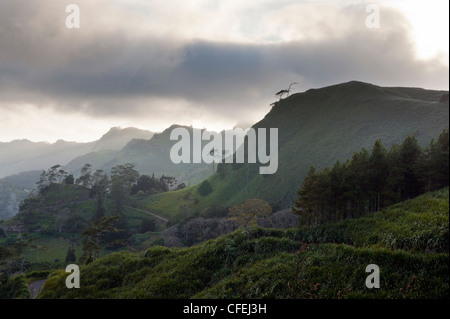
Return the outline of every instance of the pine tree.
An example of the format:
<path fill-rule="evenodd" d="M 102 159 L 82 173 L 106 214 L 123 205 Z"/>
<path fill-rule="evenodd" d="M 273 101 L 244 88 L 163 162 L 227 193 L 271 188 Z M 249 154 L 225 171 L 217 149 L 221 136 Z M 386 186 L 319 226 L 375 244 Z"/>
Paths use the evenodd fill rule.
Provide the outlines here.
<path fill-rule="evenodd" d="M 380 139 L 376 140 L 372 149 L 371 155 L 369 159 L 369 191 L 371 198 L 371 211 L 377 211 L 381 209 L 384 205 L 383 203 L 384 199 L 383 192 L 386 187 L 386 183 L 388 167 L 387 162 L 387 151 Z"/>
<path fill-rule="evenodd" d="M 71 247 L 69 247 L 66 255 L 65 262 L 67 263 L 76 262 L 76 259 L 75 250 L 73 246 Z"/>
<path fill-rule="evenodd" d="M 422 155 L 423 151 L 415 138 L 411 136 L 408 136 L 401 145 L 400 150 L 400 155 L 401 165 L 403 173 L 403 181 L 401 191 L 403 200 L 409 199 L 414 197 L 420 194 L 425 188 L 425 186 L 420 177 L 420 169 L 419 160 Z"/>
<path fill-rule="evenodd" d="M 445 129 L 439 136 L 436 142 L 431 144 L 430 149 L 431 149 L 430 160 L 431 164 L 430 166 L 432 177 L 432 189 L 438 189 L 449 185 L 449 131 Z"/>
<path fill-rule="evenodd" d="M 299 223 L 301 224 L 310 225 L 313 219 L 313 215 L 317 214 L 317 204 L 315 196 L 313 192 L 315 183 L 317 179 L 316 170 L 314 166 L 311 166 L 298 191 L 297 190 L 298 197 L 292 208 L 292 211 L 299 216 Z"/>

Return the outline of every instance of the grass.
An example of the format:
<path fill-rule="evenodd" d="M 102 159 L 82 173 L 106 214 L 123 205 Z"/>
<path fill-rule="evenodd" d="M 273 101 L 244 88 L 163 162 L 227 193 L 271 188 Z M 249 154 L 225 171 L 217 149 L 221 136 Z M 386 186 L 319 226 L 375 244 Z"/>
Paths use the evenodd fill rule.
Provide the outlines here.
<path fill-rule="evenodd" d="M 64 238 L 46 237 L 41 237 L 32 242 L 33 244 L 39 246 L 41 249 L 33 249 L 27 257 L 26 259 L 28 262 L 37 263 L 48 262 L 52 263 L 56 260 L 60 261 L 64 261 L 67 253 L 68 248 L 72 245 L 72 242 Z M 82 245 L 75 245 L 75 254 L 78 259 L 82 254 Z"/>
<path fill-rule="evenodd" d="M 66 275 L 62 270 L 51 273 L 40 295 L 41 298 L 291 298 L 449 298 L 448 266 L 448 213 L 449 190 L 446 188 L 390 207 L 380 212 L 358 219 L 318 226 L 284 230 L 257 228 L 247 230 L 241 229 L 213 240 L 187 248 L 152 247 L 143 252 L 133 253 L 126 251 L 109 254 L 81 268 L 81 289 L 66 290 L 64 282 Z M 369 264 L 377 264 L 380 268 L 381 289 L 370 289 L 365 288 L 365 267 Z"/>

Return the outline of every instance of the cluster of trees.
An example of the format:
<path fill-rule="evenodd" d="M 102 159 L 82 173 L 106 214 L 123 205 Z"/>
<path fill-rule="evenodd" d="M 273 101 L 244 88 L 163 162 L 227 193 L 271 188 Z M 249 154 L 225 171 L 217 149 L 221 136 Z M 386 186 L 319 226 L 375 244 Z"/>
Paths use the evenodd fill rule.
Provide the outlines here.
<path fill-rule="evenodd" d="M 60 165 L 54 165 L 46 171 L 44 171 L 41 173 L 39 181 L 36 183 L 39 194 L 43 194 L 48 190 L 49 186 L 56 183 L 63 184 L 63 183 L 68 184 L 74 184 L 74 178 L 72 174 L 69 175 Z"/>
<path fill-rule="evenodd" d="M 106 245 L 112 248 L 116 248 L 124 245 L 124 241 L 129 235 L 127 221 L 124 215 L 124 207 L 126 203 L 128 195 L 142 192 L 148 194 L 169 191 L 170 187 L 176 182 L 175 178 L 164 176 L 158 179 L 154 176 L 142 175 L 136 170 L 134 164 L 127 163 L 116 166 L 111 169 L 110 175 L 101 170 L 97 170 L 93 174 L 91 165 L 87 164 L 82 168 L 80 177 L 76 180 L 76 184 L 89 188 L 91 197 L 96 197 L 96 211 L 90 226 L 83 231 L 83 252 L 82 261 L 89 262 L 97 257 L 102 245 Z M 109 216 L 106 216 L 106 205 L 107 193 L 109 195 L 111 203 Z M 155 228 L 149 227 L 148 222 L 140 228 Z"/>
<path fill-rule="evenodd" d="M 132 186 L 131 190 L 131 194 L 136 194 L 141 193 L 148 194 L 152 194 L 169 191 L 172 186 L 177 182 L 175 178 L 163 175 L 159 179 L 155 177 L 153 173 L 152 176 L 145 175 L 141 175 L 137 181 L 137 183 Z"/>
<path fill-rule="evenodd" d="M 393 145 L 388 151 L 383 145 L 380 139 L 376 141 L 370 153 L 365 148 L 353 155 L 352 159 L 342 164 L 338 160 L 332 168 L 326 168 L 319 172 L 312 166 L 298 191 L 298 197 L 292 209 L 300 218 L 300 222 L 304 224 L 315 224 L 362 216 L 364 213 L 377 211 L 389 205 L 417 196 L 422 193 L 438 189 L 449 185 L 449 132 L 445 129 L 437 139 L 432 140 L 428 148 L 423 149 L 414 137 L 408 136 L 401 145 Z"/>
<path fill-rule="evenodd" d="M 136 170 L 134 164 L 128 163 L 114 166 L 109 173 L 99 169 L 94 171 L 91 164 L 86 164 L 82 167 L 79 177 L 75 180 L 73 176 L 68 174 L 60 165 L 55 165 L 47 171 L 43 171 L 37 184 L 38 195 L 44 195 L 55 187 L 64 188 L 64 184 L 71 185 L 77 185 L 89 190 L 89 196 L 96 199 L 96 207 L 90 221 L 80 220 L 81 216 L 71 215 L 68 209 L 58 209 L 56 220 L 60 233 L 63 228 L 70 233 L 72 228 L 79 233 L 82 228 L 83 244 L 83 251 L 82 262 L 89 262 L 97 257 L 102 246 L 116 248 L 122 246 L 129 235 L 129 228 L 124 214 L 124 210 L 128 196 L 141 193 L 150 194 L 169 191 L 176 182 L 175 178 L 163 175 L 159 179 L 154 176 L 142 175 Z M 24 217 L 31 215 L 25 213 L 34 211 L 32 207 L 46 205 L 44 196 L 32 196 L 24 201 L 20 208 Z M 154 222 L 146 219 L 141 226 L 140 231 L 154 230 L 156 226 Z M 67 259 L 73 260 L 74 250 L 70 248 L 67 254 Z M 179 188 L 186 186 L 182 184 Z"/>
<path fill-rule="evenodd" d="M 106 212 L 106 206 L 107 194 L 110 194 L 113 214 L 121 214 L 128 195 L 132 195 L 140 193 L 151 194 L 169 191 L 177 181 L 173 177 L 162 175 L 159 179 L 154 176 L 142 175 L 136 170 L 134 164 L 127 163 L 118 165 L 112 168 L 109 174 L 102 170 L 93 171 L 91 164 L 85 164 L 82 168 L 79 177 L 75 180 L 72 174 L 69 175 L 60 165 L 55 165 L 46 171 L 43 171 L 37 184 L 38 193 L 41 195 L 46 193 L 52 185 L 57 184 L 61 185 L 66 184 L 71 185 L 75 184 L 83 187 L 89 189 L 91 198 L 95 197 L 97 201 L 97 208 L 93 219 L 96 220 L 104 216 Z M 177 187 L 182 188 L 186 186 L 182 184 Z"/>

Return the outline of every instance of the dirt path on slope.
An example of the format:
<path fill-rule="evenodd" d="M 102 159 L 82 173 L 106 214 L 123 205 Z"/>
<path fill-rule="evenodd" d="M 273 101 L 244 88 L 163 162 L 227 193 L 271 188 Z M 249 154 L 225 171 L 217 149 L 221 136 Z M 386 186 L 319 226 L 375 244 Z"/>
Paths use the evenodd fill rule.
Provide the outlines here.
<path fill-rule="evenodd" d="M 32 299 L 35 299 L 39 292 L 45 282 L 45 280 L 41 280 L 33 282 L 28 285 L 31 294 L 30 298 Z"/>
<path fill-rule="evenodd" d="M 137 208 L 130 206 L 127 205 L 126 207 L 128 207 L 138 211 L 143 212 L 156 218 L 166 223 L 170 221 L 169 220 L 159 215 Z"/>

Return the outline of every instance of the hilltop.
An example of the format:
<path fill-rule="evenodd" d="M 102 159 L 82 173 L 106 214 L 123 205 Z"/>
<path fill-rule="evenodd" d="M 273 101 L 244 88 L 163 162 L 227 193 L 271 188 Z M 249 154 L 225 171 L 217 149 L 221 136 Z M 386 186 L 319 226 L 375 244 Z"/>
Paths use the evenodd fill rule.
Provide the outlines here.
<path fill-rule="evenodd" d="M 271 110 L 254 128 L 278 128 L 279 142 L 279 169 L 274 175 L 259 175 L 258 164 L 226 164 L 221 175 L 216 174 L 208 179 L 214 191 L 198 203 L 189 202 L 189 213 L 199 213 L 208 208 L 217 207 L 228 207 L 241 202 L 248 198 L 261 198 L 271 203 L 274 208 L 279 209 L 291 207 L 296 197 L 296 192 L 310 167 L 314 166 L 318 169 L 333 165 L 336 160 L 344 161 L 363 148 L 370 150 L 376 140 L 381 139 L 386 148 L 400 143 L 408 136 L 414 136 L 422 147 L 427 147 L 432 139 L 438 137 L 441 132 L 449 127 L 449 99 L 443 99 L 449 92 L 415 88 L 381 87 L 366 83 L 353 81 L 295 94 L 277 102 Z M 161 194 L 154 198 L 141 203 L 141 208 L 152 209 L 171 216 L 186 216 L 186 197 L 195 195 L 198 185 L 181 191 L 177 195 L 173 193 Z"/>

